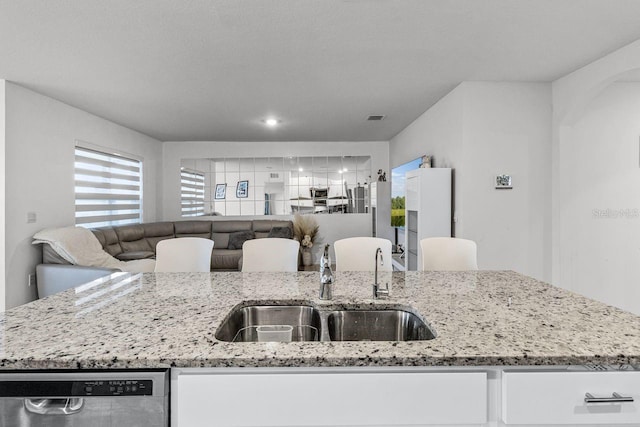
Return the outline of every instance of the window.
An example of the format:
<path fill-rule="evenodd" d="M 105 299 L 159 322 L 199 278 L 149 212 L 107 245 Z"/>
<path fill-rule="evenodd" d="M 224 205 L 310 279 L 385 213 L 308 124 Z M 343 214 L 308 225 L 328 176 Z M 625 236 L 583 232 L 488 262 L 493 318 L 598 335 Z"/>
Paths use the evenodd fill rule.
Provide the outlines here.
<path fill-rule="evenodd" d="M 76 146 L 75 151 L 75 212 L 76 224 L 90 228 L 114 225 L 120 225 L 140 223 L 142 218 L 142 164 L 140 160 L 124 157 L 120 155 L 102 152 L 92 149 Z"/>
<path fill-rule="evenodd" d="M 204 203 L 205 181 L 205 177 L 204 173 L 198 171 L 182 168 L 181 171 L 181 211 L 182 217 L 197 216 L 204 215 Z"/>

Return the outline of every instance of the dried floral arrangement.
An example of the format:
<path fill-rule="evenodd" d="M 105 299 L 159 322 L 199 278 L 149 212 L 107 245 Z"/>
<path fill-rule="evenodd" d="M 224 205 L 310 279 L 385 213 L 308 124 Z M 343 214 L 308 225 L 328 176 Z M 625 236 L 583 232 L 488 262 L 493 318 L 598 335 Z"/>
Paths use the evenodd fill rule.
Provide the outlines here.
<path fill-rule="evenodd" d="M 312 247 L 318 232 L 319 226 L 313 215 L 302 215 L 296 212 L 293 219 L 293 232 L 295 240 L 299 241 L 302 249 Z"/>

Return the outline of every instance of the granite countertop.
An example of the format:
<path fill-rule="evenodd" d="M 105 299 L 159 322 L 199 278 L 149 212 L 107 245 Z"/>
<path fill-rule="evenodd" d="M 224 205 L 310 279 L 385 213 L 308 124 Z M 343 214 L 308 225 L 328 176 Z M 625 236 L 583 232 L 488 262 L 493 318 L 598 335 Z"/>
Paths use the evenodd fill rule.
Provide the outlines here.
<path fill-rule="evenodd" d="M 260 366 L 402 366 L 563 365 L 592 363 L 611 364 L 640 364 L 640 317 L 510 271 L 481 271 L 477 272 L 406 272 L 382 273 L 380 283 L 390 282 L 391 299 L 373 301 L 371 294 L 372 273 L 337 272 L 333 301 L 318 300 L 319 277 L 317 272 L 283 273 L 152 273 L 139 274 L 117 273 L 109 280 L 95 282 L 9 310 L 0 316 L 0 369 L 59 369 Z M 304 302 L 322 308 L 383 306 L 404 308 L 420 315 L 435 331 L 437 338 L 427 341 L 391 342 L 303 342 L 281 343 L 232 343 L 215 340 L 216 330 L 233 307 L 240 304 L 277 302 Z"/>

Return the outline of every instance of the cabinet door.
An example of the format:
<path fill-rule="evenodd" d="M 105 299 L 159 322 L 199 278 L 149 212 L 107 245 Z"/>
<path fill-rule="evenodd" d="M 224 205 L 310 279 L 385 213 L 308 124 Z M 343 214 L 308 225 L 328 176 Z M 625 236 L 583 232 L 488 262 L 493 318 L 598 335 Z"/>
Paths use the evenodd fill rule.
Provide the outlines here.
<path fill-rule="evenodd" d="M 200 374 L 182 375 L 178 377 L 178 425 L 191 427 L 210 426 L 393 426 L 401 425 L 409 426 L 453 424 L 458 425 L 486 423 L 487 417 L 487 376 L 486 372 L 444 373 L 368 373 L 220 374 Z"/>
<path fill-rule="evenodd" d="M 507 425 L 528 424 L 569 424 L 573 425 L 590 424 L 640 424 L 640 372 L 570 372 L 504 372 L 502 395 L 503 395 L 502 418 Z M 584 394 L 589 393 L 595 397 L 611 397 L 614 392 L 621 396 L 634 398 L 634 402 L 614 403 L 586 403 Z"/>
<path fill-rule="evenodd" d="M 414 173 L 416 172 L 411 172 L 406 174 L 405 195 L 405 208 L 409 210 L 419 210 L 420 202 L 420 193 L 419 176 Z"/>

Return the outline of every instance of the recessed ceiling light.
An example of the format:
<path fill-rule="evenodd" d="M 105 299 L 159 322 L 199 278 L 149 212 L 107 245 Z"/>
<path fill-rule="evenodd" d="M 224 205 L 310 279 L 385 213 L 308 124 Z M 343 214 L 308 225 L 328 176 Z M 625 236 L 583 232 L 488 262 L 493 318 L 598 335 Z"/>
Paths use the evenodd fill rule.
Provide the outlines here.
<path fill-rule="evenodd" d="M 297 170 L 299 170 L 299 172 L 303 172 L 303 168 L 301 167 Z"/>
<path fill-rule="evenodd" d="M 280 121 L 274 118 L 270 118 L 263 120 L 266 126 L 271 127 L 276 127 L 280 122 Z"/>

